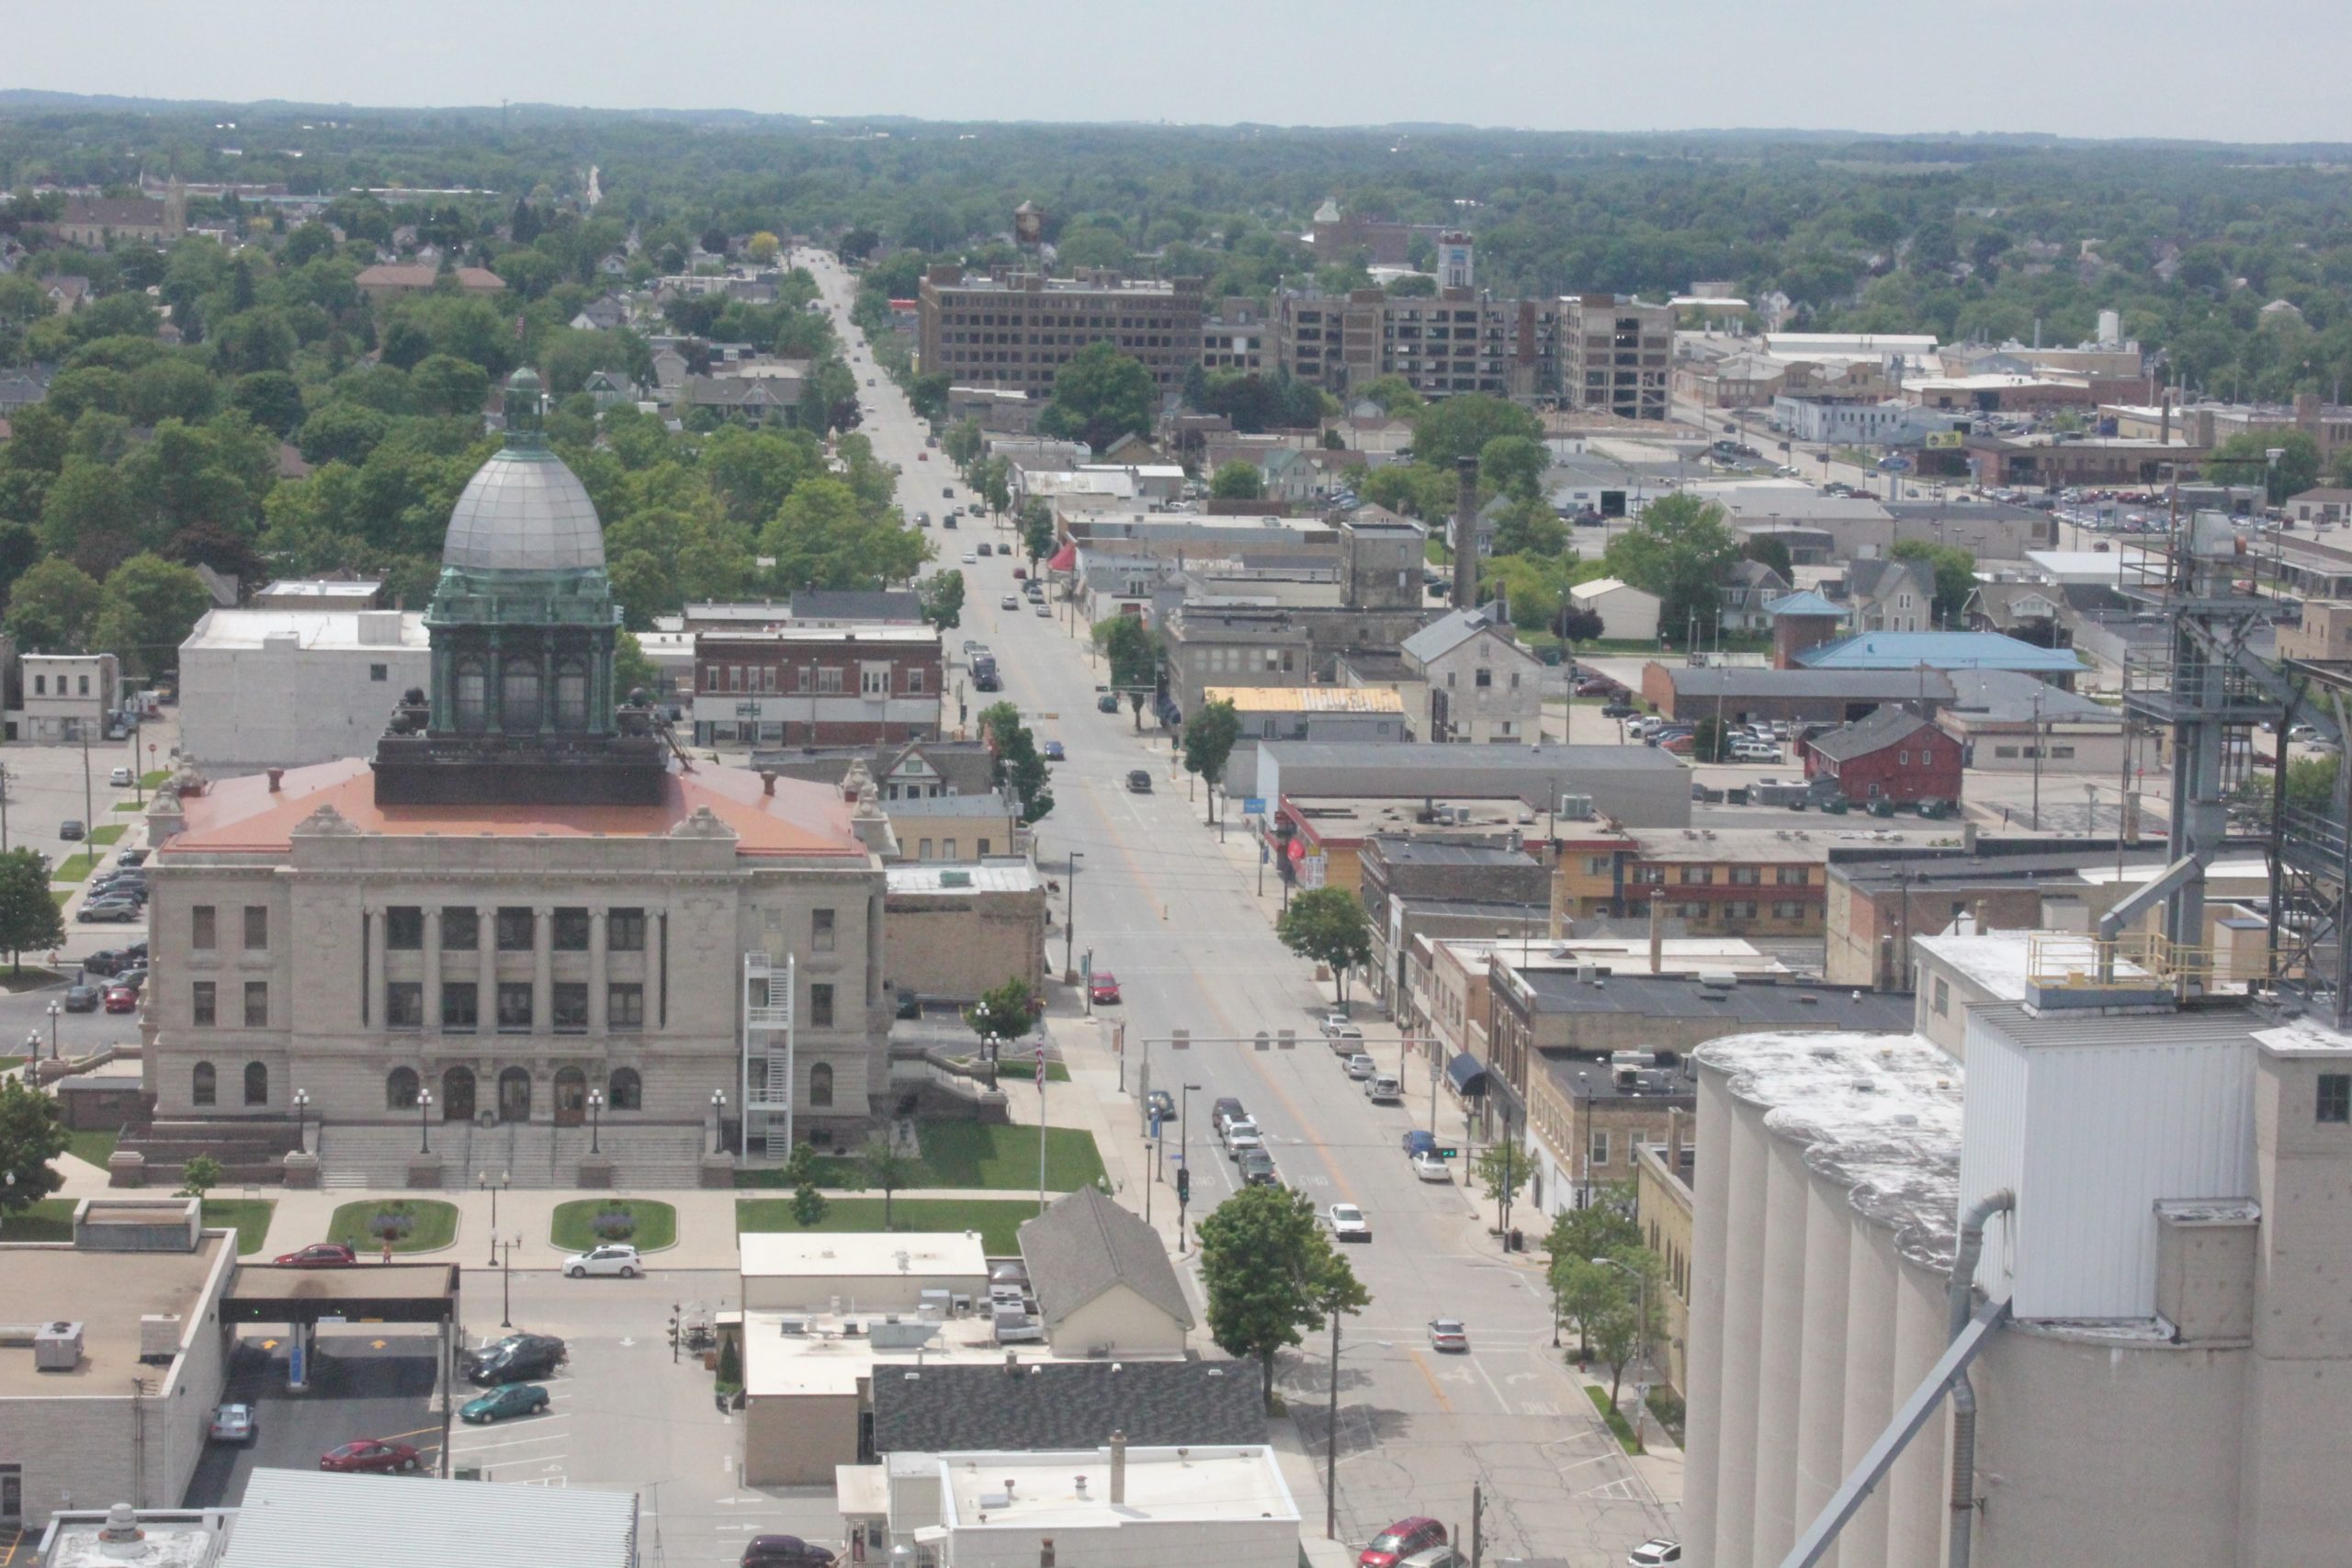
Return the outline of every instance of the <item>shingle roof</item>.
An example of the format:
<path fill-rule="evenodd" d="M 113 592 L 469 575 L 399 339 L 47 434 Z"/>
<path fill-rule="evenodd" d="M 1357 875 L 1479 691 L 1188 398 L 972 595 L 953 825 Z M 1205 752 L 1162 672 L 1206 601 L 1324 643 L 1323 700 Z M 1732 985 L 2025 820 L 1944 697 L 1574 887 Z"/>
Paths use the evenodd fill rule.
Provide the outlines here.
<path fill-rule="evenodd" d="M 1881 706 L 1863 719 L 1815 738 L 1809 743 L 1810 749 L 1828 760 L 1840 761 L 1877 751 L 1906 739 L 1920 730 L 1935 728 L 1928 720 L 1907 710 L 1893 706 Z"/>
<path fill-rule="evenodd" d="M 872 1378 L 873 1446 L 877 1454 L 1091 1449 L 1102 1445 L 1114 1430 L 1124 1431 L 1131 1444 L 1147 1447 L 1255 1444 L 1266 1440 L 1267 1422 L 1256 1373 L 1246 1363 L 1184 1361 L 1028 1362 L 1011 1373 L 1000 1366 L 877 1366 Z"/>
<path fill-rule="evenodd" d="M 1074 1312 L 1122 1283 L 1189 1329 L 1194 1322 L 1168 1254 L 1156 1231 L 1095 1188 L 1086 1187 L 1068 1194 L 1018 1229 L 1023 1258 L 1049 1334 Z"/>
<path fill-rule="evenodd" d="M 1489 611 L 1479 608 L 1453 610 L 1404 639 L 1398 647 L 1401 653 L 1423 663 L 1441 657 L 1495 626 Z"/>

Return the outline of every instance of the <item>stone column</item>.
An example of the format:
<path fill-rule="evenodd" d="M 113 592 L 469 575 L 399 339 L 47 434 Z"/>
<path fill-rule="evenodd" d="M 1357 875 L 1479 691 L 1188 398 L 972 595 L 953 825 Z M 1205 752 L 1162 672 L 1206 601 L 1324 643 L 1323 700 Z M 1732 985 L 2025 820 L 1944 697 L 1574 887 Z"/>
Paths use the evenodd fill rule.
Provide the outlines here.
<path fill-rule="evenodd" d="M 423 1026 L 427 1032 L 438 1034 L 441 1027 L 440 998 L 442 983 L 441 951 L 441 913 L 438 906 L 429 905 L 424 908 L 422 917 L 424 1016 Z"/>
<path fill-rule="evenodd" d="M 589 957 L 588 997 L 588 1029 L 591 1036 L 603 1043 L 608 1032 L 608 910 L 600 907 L 592 910 Z"/>
<path fill-rule="evenodd" d="M 363 904 L 363 919 L 367 934 L 367 995 L 361 999 L 362 1028 L 379 1031 L 388 1027 L 383 1007 L 387 994 L 385 973 L 387 954 L 384 915 L 382 909 Z"/>
<path fill-rule="evenodd" d="M 552 962 L 551 957 L 552 906 L 533 907 L 532 984 L 533 987 L 532 1032 L 544 1035 L 552 1032 Z"/>
<path fill-rule="evenodd" d="M 497 985 L 496 912 L 495 907 L 477 908 L 478 977 L 477 982 L 477 1037 L 495 1033 Z M 486 1043 L 478 1048 L 482 1058 L 481 1070 L 489 1070 L 492 1048 Z M 478 1076 L 477 1110 L 484 1103 Z M 491 1093 L 496 1092 L 493 1081 Z"/>

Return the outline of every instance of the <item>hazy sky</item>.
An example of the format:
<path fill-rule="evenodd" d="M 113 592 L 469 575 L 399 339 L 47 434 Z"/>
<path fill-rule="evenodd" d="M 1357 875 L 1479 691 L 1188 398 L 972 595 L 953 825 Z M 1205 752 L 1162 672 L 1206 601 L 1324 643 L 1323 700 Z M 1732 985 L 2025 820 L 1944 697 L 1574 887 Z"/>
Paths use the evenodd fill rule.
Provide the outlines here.
<path fill-rule="evenodd" d="M 1571 130 L 1790 128 L 1904 131 L 2034 130 L 2077 136 L 2352 141 L 2352 7 L 2335 0 L 79 0 L 73 5 L 10 5 L 0 23 L 0 86 L 160 97 L 428 106 L 535 101 L 605 107 L 734 108 L 808 115 L 1335 125 L 1408 120 Z"/>

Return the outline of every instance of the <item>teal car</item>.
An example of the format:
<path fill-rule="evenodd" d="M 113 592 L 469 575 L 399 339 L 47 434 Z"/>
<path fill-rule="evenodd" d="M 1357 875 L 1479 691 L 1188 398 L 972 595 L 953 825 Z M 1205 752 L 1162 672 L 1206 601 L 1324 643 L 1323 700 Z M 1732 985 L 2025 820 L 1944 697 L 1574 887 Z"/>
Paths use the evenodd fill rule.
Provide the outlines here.
<path fill-rule="evenodd" d="M 536 1385 L 517 1383 L 501 1387 L 465 1404 L 459 1413 L 462 1419 L 469 1423 L 481 1424 L 510 1416 L 526 1415 L 546 1410 L 549 1404 L 549 1395 L 545 1388 Z"/>

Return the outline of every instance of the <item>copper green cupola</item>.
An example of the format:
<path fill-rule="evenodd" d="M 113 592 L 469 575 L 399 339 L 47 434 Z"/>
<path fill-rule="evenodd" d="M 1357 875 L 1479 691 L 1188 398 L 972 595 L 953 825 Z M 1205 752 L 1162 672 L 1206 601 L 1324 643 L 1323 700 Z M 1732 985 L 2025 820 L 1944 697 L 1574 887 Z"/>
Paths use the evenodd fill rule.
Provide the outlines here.
<path fill-rule="evenodd" d="M 606 574 L 600 522 L 585 489 L 547 442 L 540 380 L 528 367 L 513 374 L 504 391 L 504 445 L 472 476 L 453 510 L 446 536 L 441 574 L 424 620 L 431 644 L 431 689 L 398 708 L 377 757 L 379 800 L 526 804 L 658 798 L 663 764 L 644 709 L 623 706 L 614 688 L 614 651 L 619 619 Z"/>

